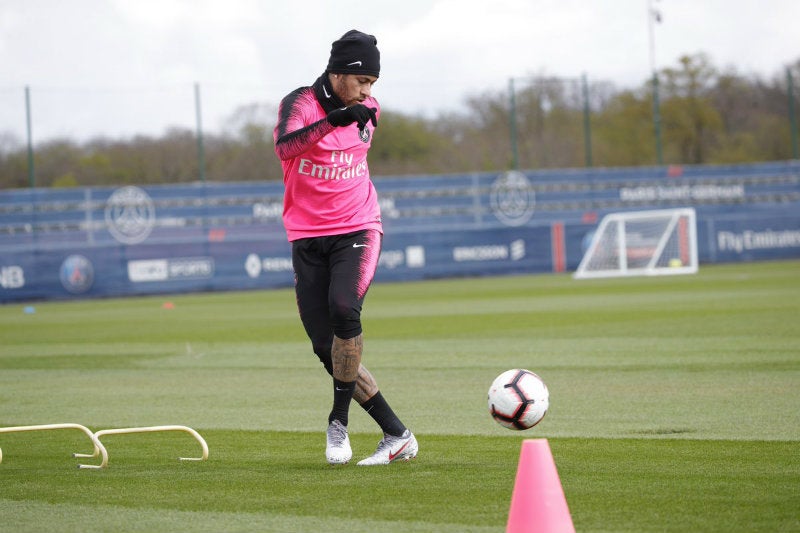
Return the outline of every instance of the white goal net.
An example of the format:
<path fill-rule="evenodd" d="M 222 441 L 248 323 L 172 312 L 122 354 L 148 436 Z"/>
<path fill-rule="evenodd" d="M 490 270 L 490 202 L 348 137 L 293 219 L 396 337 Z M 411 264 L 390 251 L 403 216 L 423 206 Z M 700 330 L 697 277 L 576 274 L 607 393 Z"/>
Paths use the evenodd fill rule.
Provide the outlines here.
<path fill-rule="evenodd" d="M 602 219 L 581 262 L 573 276 L 577 279 L 624 276 L 688 274 L 698 272 L 696 218 L 695 209 L 687 208 L 674 209 L 615 213 L 607 215 Z"/>

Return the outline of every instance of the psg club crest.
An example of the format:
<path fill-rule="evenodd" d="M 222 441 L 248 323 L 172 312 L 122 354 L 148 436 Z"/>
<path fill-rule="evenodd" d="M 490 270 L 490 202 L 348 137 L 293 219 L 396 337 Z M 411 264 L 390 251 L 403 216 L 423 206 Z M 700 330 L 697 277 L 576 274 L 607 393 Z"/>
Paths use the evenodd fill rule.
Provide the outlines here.
<path fill-rule="evenodd" d="M 535 206 L 535 193 L 532 185 L 528 179 L 523 173 L 516 171 L 509 171 L 499 176 L 492 185 L 490 195 L 491 208 L 497 219 L 507 226 L 516 227 L 526 224 L 533 215 Z"/>
<path fill-rule="evenodd" d="M 128 186 L 116 189 L 106 202 L 105 215 L 106 226 L 113 237 L 121 243 L 130 245 L 137 244 L 145 240 L 153 229 L 156 220 L 154 203 L 150 197 L 143 189 L 133 186 Z"/>
<path fill-rule="evenodd" d="M 365 143 L 369 142 L 371 135 L 369 128 L 365 126 L 364 128 L 359 130 L 359 137 L 362 142 Z"/>
<path fill-rule="evenodd" d="M 73 294 L 79 294 L 84 293 L 90 289 L 94 280 L 94 271 L 92 263 L 84 256 L 75 254 L 67 257 L 63 262 L 60 268 L 60 280 L 64 288 L 69 292 Z"/>

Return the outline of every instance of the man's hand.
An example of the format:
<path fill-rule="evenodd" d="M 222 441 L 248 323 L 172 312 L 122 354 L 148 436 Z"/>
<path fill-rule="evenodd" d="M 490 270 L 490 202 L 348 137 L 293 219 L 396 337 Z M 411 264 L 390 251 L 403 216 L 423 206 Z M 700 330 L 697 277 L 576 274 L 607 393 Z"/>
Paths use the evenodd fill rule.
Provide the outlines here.
<path fill-rule="evenodd" d="M 353 106 L 337 109 L 330 112 L 326 118 L 331 125 L 339 127 L 343 126 L 347 126 L 355 122 L 362 131 L 368 121 L 372 122 L 373 126 L 377 126 L 376 108 L 369 108 L 362 104 L 357 104 Z"/>

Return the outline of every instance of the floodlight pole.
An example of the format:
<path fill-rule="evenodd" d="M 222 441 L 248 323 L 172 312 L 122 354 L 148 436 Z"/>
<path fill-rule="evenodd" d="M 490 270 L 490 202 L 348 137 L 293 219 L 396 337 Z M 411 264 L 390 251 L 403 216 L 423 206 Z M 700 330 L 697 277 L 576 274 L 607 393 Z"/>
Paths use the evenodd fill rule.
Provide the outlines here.
<path fill-rule="evenodd" d="M 648 8 L 647 12 L 648 22 L 650 64 L 652 75 L 653 105 L 653 118 L 655 135 L 657 162 L 659 165 L 663 165 L 663 159 L 661 133 L 661 124 L 659 94 L 659 86 L 655 55 L 655 35 L 654 26 L 656 21 L 660 22 L 660 14 L 653 6 L 653 0 L 648 0 Z"/>
<path fill-rule="evenodd" d="M 517 119 L 515 90 L 513 77 L 509 79 L 509 120 L 510 138 L 512 150 L 512 166 L 513 170 L 519 170 L 518 140 L 517 139 Z"/>
<path fill-rule="evenodd" d="M 586 167 L 592 167 L 593 163 L 591 137 L 591 110 L 590 106 L 588 81 L 586 73 L 583 73 L 582 78 L 582 89 L 584 104 L 583 108 L 584 132 L 584 140 L 585 162 Z"/>
<path fill-rule="evenodd" d="M 35 179 L 34 158 L 32 136 L 32 124 L 30 98 L 30 87 L 25 85 L 26 126 L 27 124 L 27 147 L 28 169 L 28 179 L 30 188 L 35 188 Z"/>
<path fill-rule="evenodd" d="M 791 138 L 793 159 L 799 159 L 798 150 L 798 129 L 795 105 L 794 88 L 793 77 L 791 68 L 787 67 L 786 71 L 787 79 L 788 107 L 790 122 Z"/>
<path fill-rule="evenodd" d="M 198 163 L 199 171 L 199 175 L 201 182 L 205 183 L 206 179 L 204 146 L 203 139 L 200 91 L 199 82 L 194 84 L 195 107 L 196 113 L 197 150 Z"/>

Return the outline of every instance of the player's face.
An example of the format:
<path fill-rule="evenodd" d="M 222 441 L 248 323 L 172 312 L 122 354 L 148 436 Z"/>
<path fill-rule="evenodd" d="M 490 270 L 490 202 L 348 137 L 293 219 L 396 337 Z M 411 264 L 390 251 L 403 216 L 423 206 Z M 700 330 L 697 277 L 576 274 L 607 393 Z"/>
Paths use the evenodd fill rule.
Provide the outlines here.
<path fill-rule="evenodd" d="M 332 74 L 332 85 L 334 90 L 337 95 L 344 103 L 348 107 L 364 101 L 367 97 L 371 96 L 371 91 L 373 84 L 377 81 L 377 77 L 369 75 L 356 74 Z"/>

